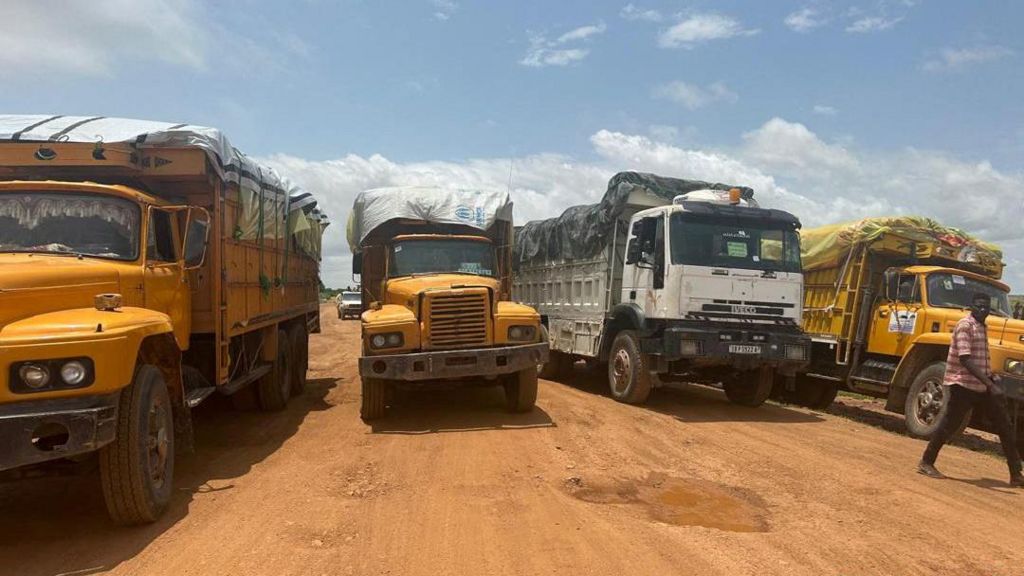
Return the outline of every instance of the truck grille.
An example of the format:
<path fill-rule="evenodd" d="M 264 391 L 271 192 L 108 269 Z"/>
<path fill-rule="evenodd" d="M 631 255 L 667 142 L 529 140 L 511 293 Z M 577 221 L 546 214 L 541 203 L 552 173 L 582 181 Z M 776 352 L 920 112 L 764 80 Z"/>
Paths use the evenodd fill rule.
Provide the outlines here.
<path fill-rule="evenodd" d="M 486 291 L 430 296 L 429 320 L 430 319 L 429 340 L 431 348 L 454 348 L 488 344 L 489 337 L 489 299 Z"/>

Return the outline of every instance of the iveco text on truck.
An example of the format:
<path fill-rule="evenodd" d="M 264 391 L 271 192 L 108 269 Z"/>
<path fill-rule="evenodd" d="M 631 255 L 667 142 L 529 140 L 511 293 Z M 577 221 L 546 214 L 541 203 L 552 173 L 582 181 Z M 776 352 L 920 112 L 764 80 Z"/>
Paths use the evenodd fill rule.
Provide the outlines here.
<path fill-rule="evenodd" d="M 782 380 L 806 363 L 810 342 L 800 329 L 802 281 L 798 219 L 783 211 L 756 207 L 751 189 L 623 171 L 613 177 L 600 204 L 570 208 L 557 218 L 527 223 L 518 233 L 516 247 L 516 300 L 536 306 L 544 319 L 552 352 L 543 373 L 550 377 L 564 373 L 576 358 L 606 364 L 611 395 L 626 403 L 644 403 L 652 388 L 668 381 L 721 383 L 733 403 L 757 407 L 768 397 L 777 378 Z"/>
<path fill-rule="evenodd" d="M 28 477 L 59 465 L 96 459 L 108 512 L 118 524 L 153 522 L 167 506 L 173 492 L 175 449 L 191 444 L 191 410 L 212 393 L 232 394 L 253 383 L 262 408 L 278 410 L 305 385 L 308 332 L 318 331 L 318 264 L 322 230 L 327 222 L 312 199 L 235 150 L 218 130 L 190 125 L 96 117 L 0 116 L 0 471 L 5 476 Z"/>
<path fill-rule="evenodd" d="M 390 390 L 396 387 L 424 388 L 490 384 L 503 386 L 508 410 L 525 413 L 533 408 L 537 393 L 537 366 L 547 359 L 547 344 L 543 342 L 539 316 L 533 308 L 510 301 L 511 281 L 512 204 L 507 193 L 425 187 L 402 187 L 365 191 L 356 198 L 350 219 L 349 241 L 354 253 L 354 274 L 360 274 L 364 308 L 361 318 L 363 353 L 358 365 L 362 381 L 362 417 L 368 421 L 384 415 Z"/>

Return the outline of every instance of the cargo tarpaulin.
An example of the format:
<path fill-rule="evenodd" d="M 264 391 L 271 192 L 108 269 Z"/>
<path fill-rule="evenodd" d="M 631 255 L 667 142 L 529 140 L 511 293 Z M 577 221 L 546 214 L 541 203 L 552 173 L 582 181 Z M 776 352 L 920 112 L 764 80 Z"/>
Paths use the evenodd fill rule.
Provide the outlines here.
<path fill-rule="evenodd" d="M 204 151 L 221 178 L 239 185 L 242 212 L 234 235 L 239 239 L 254 240 L 261 236 L 268 239 L 281 238 L 315 222 L 318 228 L 325 226 L 326 217 L 307 202 L 303 207 L 294 206 L 294 199 L 306 196 L 299 188 L 270 168 L 257 163 L 233 147 L 225 135 L 219 129 L 188 124 L 118 118 L 52 115 L 0 115 L 0 141 L 17 142 L 47 142 L 122 143 L 141 149 L 182 148 L 198 148 Z M 320 250 L 318 238 L 317 245 L 303 247 L 312 255 L 318 255 Z"/>
<path fill-rule="evenodd" d="M 353 253 L 360 253 L 363 242 L 373 231 L 389 221 L 403 219 L 424 221 L 429 223 L 462 225 L 485 231 L 491 228 L 497 220 L 513 221 L 513 207 L 508 192 L 422 186 L 403 186 L 368 190 L 358 194 L 349 217 L 347 233 L 348 242 Z"/>
<path fill-rule="evenodd" d="M 515 265 L 595 258 L 608 243 L 614 230 L 614 223 L 622 214 L 632 193 L 641 190 L 662 198 L 667 203 L 680 195 L 701 190 L 714 190 L 727 191 L 734 188 L 740 189 L 742 200 L 753 201 L 753 190 L 748 187 L 664 177 L 651 174 L 634 172 L 620 172 L 611 178 L 602 200 L 596 204 L 575 206 L 567 209 L 558 217 L 528 222 L 517 230 L 514 258 Z"/>
<path fill-rule="evenodd" d="M 998 273 L 1002 267 L 1002 251 L 995 245 L 975 238 L 959 229 L 944 226 L 931 219 L 923 217 L 901 216 L 866 218 L 858 221 L 831 225 L 805 230 L 801 233 L 802 262 L 804 270 L 822 269 L 841 265 L 854 249 L 868 245 L 884 236 L 895 236 L 905 241 L 905 247 L 908 258 L 913 254 L 940 254 L 949 260 L 973 264 L 980 268 Z"/>

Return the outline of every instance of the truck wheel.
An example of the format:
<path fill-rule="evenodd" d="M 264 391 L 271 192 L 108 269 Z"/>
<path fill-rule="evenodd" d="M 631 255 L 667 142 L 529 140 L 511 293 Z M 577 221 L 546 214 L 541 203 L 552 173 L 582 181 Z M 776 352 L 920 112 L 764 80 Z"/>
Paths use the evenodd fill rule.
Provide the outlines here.
<path fill-rule="evenodd" d="M 905 423 L 908 432 L 913 436 L 929 440 L 937 428 L 947 410 L 949 392 L 948 388 L 942 385 L 945 372 L 945 362 L 939 361 L 928 365 L 918 374 L 909 388 L 904 407 Z M 954 437 L 965 429 L 971 418 L 971 411 L 968 411 L 963 421 L 958 428 Z"/>
<path fill-rule="evenodd" d="M 387 382 L 381 379 L 364 377 L 361 381 L 362 395 L 361 409 L 360 412 L 362 420 L 367 421 L 378 419 L 384 416 L 386 408 Z"/>
<path fill-rule="evenodd" d="M 611 394 L 615 400 L 630 404 L 640 404 L 646 401 L 650 393 L 652 384 L 651 377 L 646 356 L 641 354 L 638 339 L 633 331 L 626 330 L 619 333 L 612 344 L 611 355 L 608 365 L 608 378 Z"/>
<path fill-rule="evenodd" d="M 510 412 L 519 413 L 531 412 L 535 404 L 538 388 L 538 375 L 537 368 L 531 367 L 506 376 L 504 386 L 507 408 Z"/>
<path fill-rule="evenodd" d="M 783 397 L 784 401 L 797 405 L 817 410 L 824 410 L 834 401 L 838 393 L 839 386 L 837 382 L 813 378 L 800 374 L 796 376 L 795 391 L 785 393 Z"/>
<path fill-rule="evenodd" d="M 287 333 L 283 330 L 278 330 L 278 336 L 277 357 L 270 372 L 259 381 L 257 391 L 257 398 L 260 408 L 265 411 L 282 411 L 286 406 L 292 390 L 292 377 L 293 369 L 291 365 L 292 361 L 290 342 Z"/>
<path fill-rule="evenodd" d="M 565 378 L 571 375 L 574 364 L 572 356 L 563 352 L 550 349 L 548 361 L 541 366 L 540 373 L 541 377 L 550 380 L 557 380 Z"/>
<path fill-rule="evenodd" d="M 735 404 L 750 407 L 757 407 L 763 404 L 770 394 L 774 380 L 774 371 L 769 367 L 764 367 L 759 370 L 752 370 L 743 372 L 735 379 L 728 380 L 723 382 L 723 387 L 728 400 Z"/>
<path fill-rule="evenodd" d="M 293 372 L 291 376 L 291 391 L 294 396 L 298 396 L 304 393 L 306 386 L 308 366 L 308 337 L 303 326 L 295 324 L 289 332 L 292 355 L 292 363 Z"/>
<path fill-rule="evenodd" d="M 100 478 L 106 505 L 111 519 L 118 525 L 137 525 L 156 521 L 166 508 L 171 499 L 174 464 L 174 433 L 172 407 L 163 374 L 153 365 L 141 365 L 137 370 L 132 384 L 121 392 L 115 440 L 99 451 Z"/>

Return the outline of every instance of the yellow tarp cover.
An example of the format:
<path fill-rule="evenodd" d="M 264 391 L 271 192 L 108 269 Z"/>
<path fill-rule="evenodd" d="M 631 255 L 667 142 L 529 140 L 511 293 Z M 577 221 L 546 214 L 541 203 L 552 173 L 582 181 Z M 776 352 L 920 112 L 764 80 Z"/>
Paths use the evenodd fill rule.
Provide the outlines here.
<path fill-rule="evenodd" d="M 1002 251 L 998 246 L 975 238 L 960 229 L 944 226 L 929 218 L 909 216 L 866 218 L 858 221 L 824 226 L 801 231 L 801 254 L 804 271 L 840 266 L 851 251 L 858 246 L 870 244 L 886 236 L 896 236 L 908 255 L 913 244 L 917 255 L 968 263 L 991 273 L 998 278 L 1002 269 Z"/>

